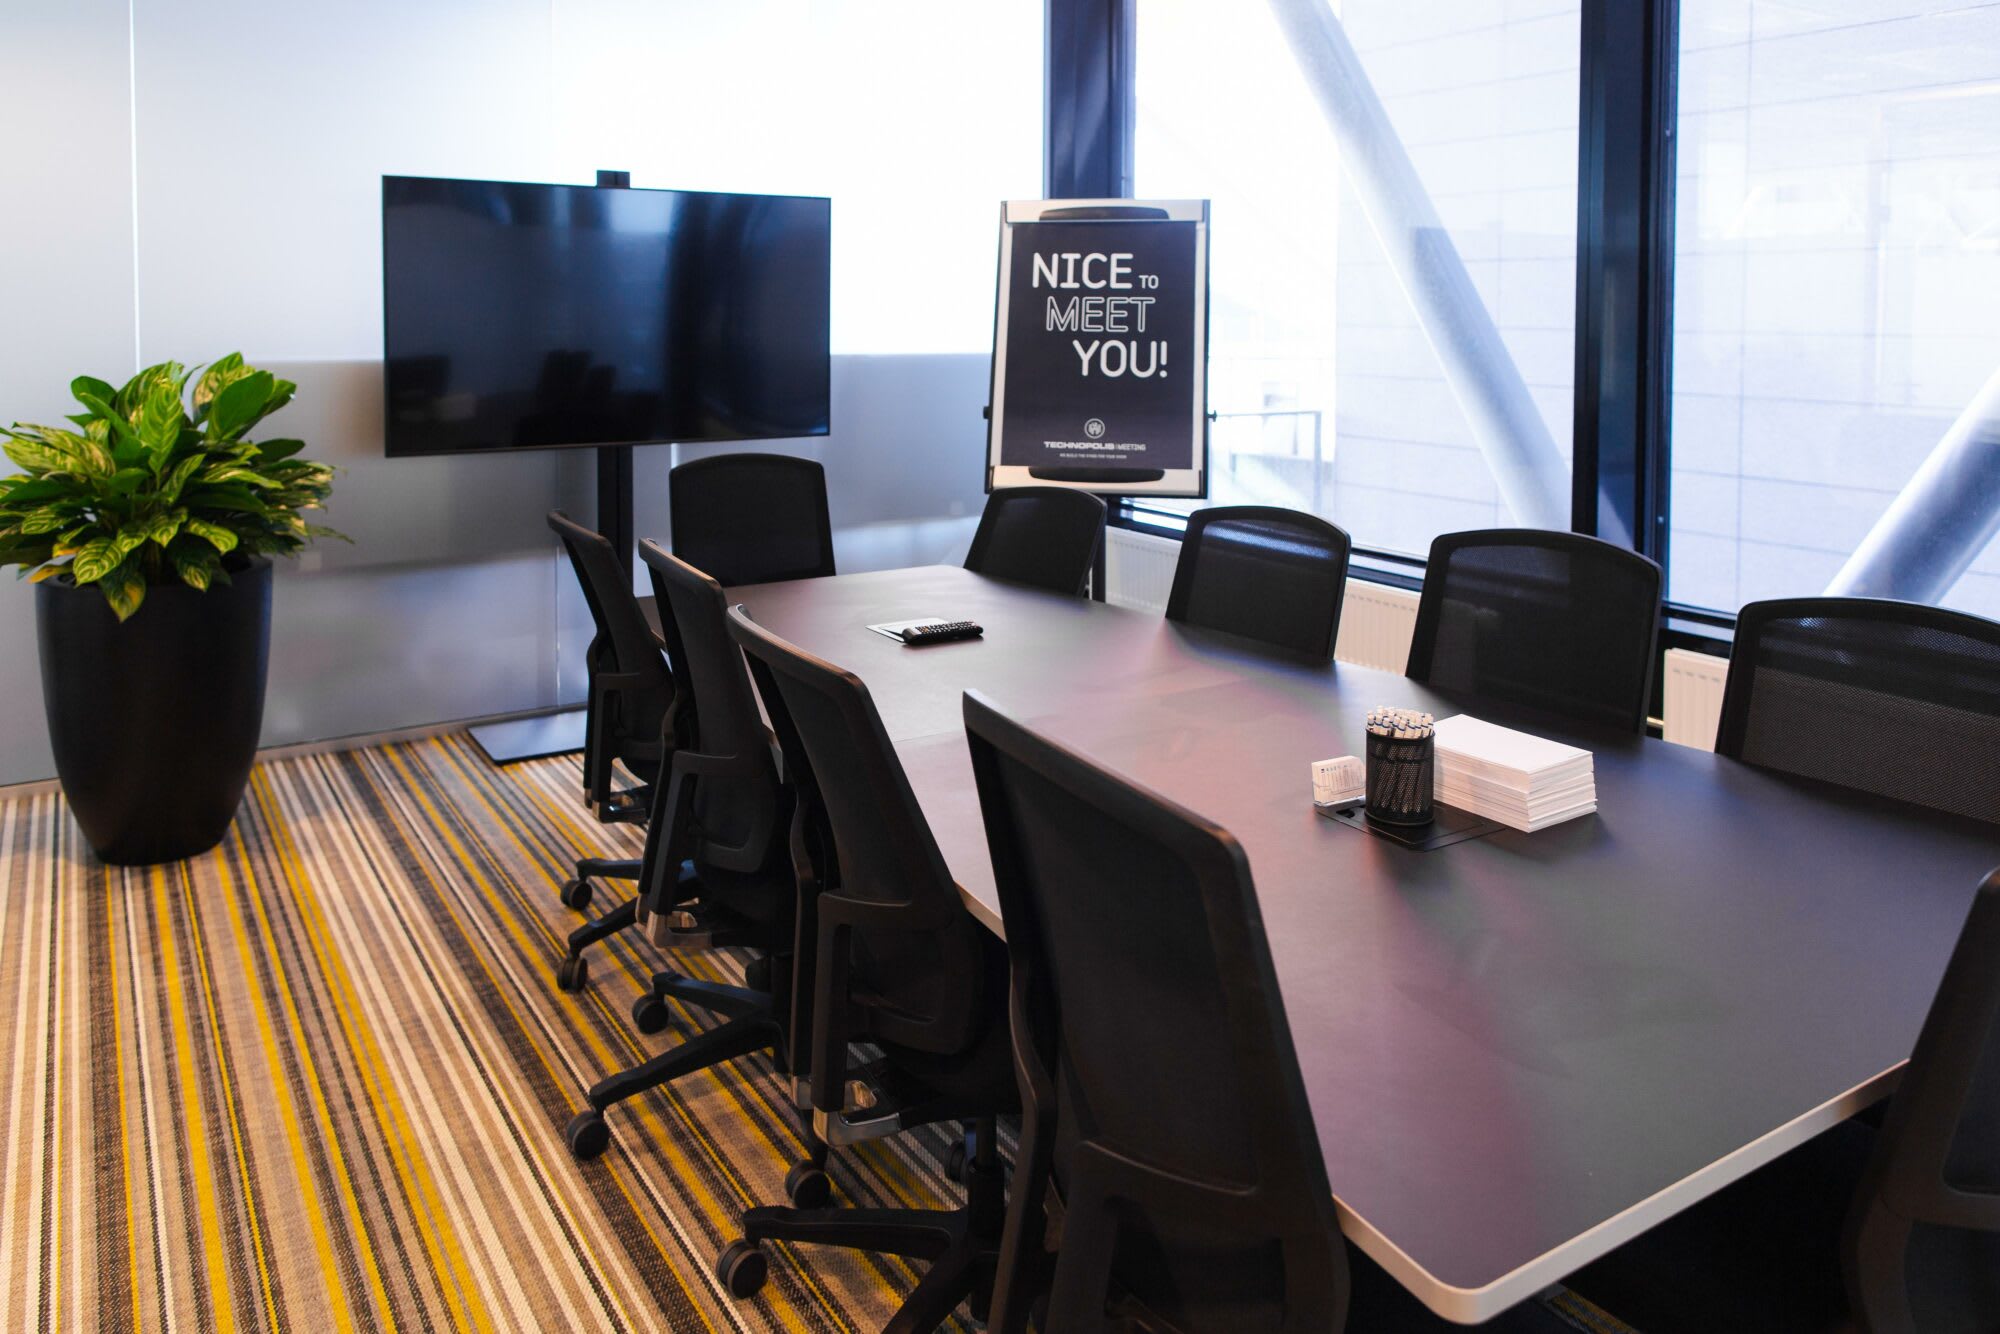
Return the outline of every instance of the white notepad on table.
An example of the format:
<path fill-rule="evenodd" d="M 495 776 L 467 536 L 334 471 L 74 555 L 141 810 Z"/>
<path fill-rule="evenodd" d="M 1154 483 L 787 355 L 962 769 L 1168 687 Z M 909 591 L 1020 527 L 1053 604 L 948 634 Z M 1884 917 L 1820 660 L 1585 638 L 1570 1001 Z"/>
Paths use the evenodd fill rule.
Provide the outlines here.
<path fill-rule="evenodd" d="M 1439 800 L 1528 833 L 1596 810 L 1593 757 L 1589 751 L 1459 714 L 1436 722 L 1436 793 Z"/>

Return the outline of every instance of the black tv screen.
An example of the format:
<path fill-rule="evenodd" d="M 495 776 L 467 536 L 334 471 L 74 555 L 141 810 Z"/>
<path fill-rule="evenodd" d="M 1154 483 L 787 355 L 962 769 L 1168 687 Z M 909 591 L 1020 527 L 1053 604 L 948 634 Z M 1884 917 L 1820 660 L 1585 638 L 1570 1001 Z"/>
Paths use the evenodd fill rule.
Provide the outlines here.
<path fill-rule="evenodd" d="M 830 203 L 824 198 L 529 184 L 390 176 L 383 179 L 386 453 L 396 456 L 625 443 L 722 441 L 824 435 L 829 423 Z"/>

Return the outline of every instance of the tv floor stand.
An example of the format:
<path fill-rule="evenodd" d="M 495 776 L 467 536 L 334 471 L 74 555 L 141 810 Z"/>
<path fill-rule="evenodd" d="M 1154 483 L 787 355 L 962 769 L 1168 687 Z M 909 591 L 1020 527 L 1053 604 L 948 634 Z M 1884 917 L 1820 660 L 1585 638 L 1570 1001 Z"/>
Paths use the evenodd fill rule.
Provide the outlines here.
<path fill-rule="evenodd" d="M 573 752 L 583 748 L 587 713 L 583 705 L 537 712 L 471 728 L 472 737 L 493 762 L 503 764 Z M 635 545 L 632 445 L 602 445 L 595 448 L 597 479 L 597 526 L 618 554 L 630 583 Z M 595 184 L 604 188 L 630 188 L 630 172 L 599 170 Z"/>
<path fill-rule="evenodd" d="M 470 728 L 473 739 L 495 764 L 505 764 L 577 751 L 583 748 L 587 713 L 582 705 L 543 710 Z M 597 496 L 596 526 L 618 553 L 630 583 L 635 549 L 634 518 L 633 445 L 596 446 Z"/>

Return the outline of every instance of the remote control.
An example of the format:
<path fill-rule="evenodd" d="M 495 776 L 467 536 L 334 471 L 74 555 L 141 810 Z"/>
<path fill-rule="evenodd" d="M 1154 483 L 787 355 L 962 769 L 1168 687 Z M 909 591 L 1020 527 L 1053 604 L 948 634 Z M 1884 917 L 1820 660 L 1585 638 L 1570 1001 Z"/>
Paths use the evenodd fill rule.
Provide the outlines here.
<path fill-rule="evenodd" d="M 903 631 L 902 638 L 906 644 L 916 646 L 981 637 L 984 628 L 972 621 L 952 621 L 927 624 L 913 627 Z"/>

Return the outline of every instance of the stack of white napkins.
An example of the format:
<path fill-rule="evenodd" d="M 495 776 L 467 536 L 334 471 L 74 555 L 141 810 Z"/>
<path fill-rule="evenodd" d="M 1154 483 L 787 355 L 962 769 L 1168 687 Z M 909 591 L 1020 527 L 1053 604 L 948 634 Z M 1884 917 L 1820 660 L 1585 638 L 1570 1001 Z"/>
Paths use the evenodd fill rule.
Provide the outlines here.
<path fill-rule="evenodd" d="M 1590 751 L 1499 726 L 1464 714 L 1438 720 L 1435 725 L 1435 793 L 1437 800 L 1530 833 L 1596 810 L 1593 757 Z"/>

